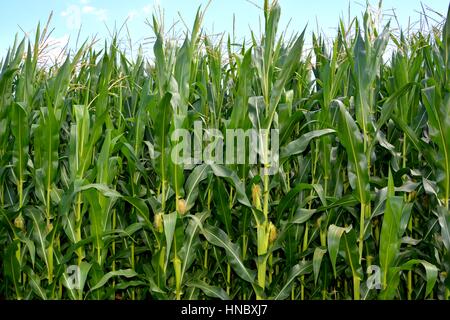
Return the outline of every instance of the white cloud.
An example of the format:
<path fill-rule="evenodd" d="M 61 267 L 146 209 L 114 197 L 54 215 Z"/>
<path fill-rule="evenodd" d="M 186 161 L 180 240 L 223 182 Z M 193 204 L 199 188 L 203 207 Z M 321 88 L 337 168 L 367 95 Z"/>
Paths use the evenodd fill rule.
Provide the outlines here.
<path fill-rule="evenodd" d="M 153 11 L 153 5 L 149 5 L 151 4 L 144 6 L 142 10 L 144 14 L 148 15 L 149 14 Z"/>
<path fill-rule="evenodd" d="M 62 17 L 66 17 L 66 23 L 67 27 L 71 30 L 80 28 L 81 22 L 81 11 L 79 6 L 75 5 L 70 5 L 66 10 L 62 11 L 61 15 Z"/>
<path fill-rule="evenodd" d="M 139 16 L 139 14 L 138 10 L 131 10 L 128 14 L 127 19 L 128 17 L 128 21 L 132 21 L 133 20 L 137 17 Z"/>
<path fill-rule="evenodd" d="M 96 8 L 92 6 L 83 6 L 82 8 L 82 12 L 85 13 L 89 14 L 90 13 L 94 13 L 96 10 Z"/>
<path fill-rule="evenodd" d="M 107 20 L 107 10 L 88 5 L 89 0 L 80 0 L 80 2 L 84 6 L 75 5 L 71 5 L 66 8 L 66 10 L 62 11 L 61 14 L 62 17 L 66 17 L 66 23 L 67 27 L 71 30 L 77 29 L 80 27 L 82 18 L 83 15 L 87 15 L 94 16 L 98 21 L 102 22 Z"/>
<path fill-rule="evenodd" d="M 129 11 L 128 16 L 128 20 L 131 21 L 139 17 L 147 17 L 153 13 L 155 6 L 156 8 L 159 3 L 159 0 L 153 0 L 155 1 L 151 4 L 148 4 L 142 7 L 143 8 L 136 9 Z"/>
<path fill-rule="evenodd" d="M 107 20 L 107 10 L 105 9 L 98 8 L 91 6 L 86 5 L 88 6 L 82 6 L 82 12 L 86 14 L 93 15 L 100 21 L 104 21 Z"/>

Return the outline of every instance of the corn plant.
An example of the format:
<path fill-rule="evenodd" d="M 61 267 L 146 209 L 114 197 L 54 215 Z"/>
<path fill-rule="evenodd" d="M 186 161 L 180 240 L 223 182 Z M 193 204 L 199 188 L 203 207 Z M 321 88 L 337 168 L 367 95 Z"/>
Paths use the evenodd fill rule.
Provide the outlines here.
<path fill-rule="evenodd" d="M 250 41 L 237 42 L 232 36 L 210 37 L 201 26 L 205 13 L 200 7 L 184 39 L 170 39 L 162 19 L 155 16 L 148 23 L 156 37 L 150 57 L 140 48 L 134 57 L 121 47 L 119 33 L 103 46 L 88 42 L 54 62 L 45 62 L 50 21 L 42 28 L 38 25 L 35 38 L 17 39 L 0 64 L 0 299 L 108 299 L 112 300 L 175 299 L 323 299 L 449 299 L 450 200 L 450 24 L 448 20 L 430 30 L 415 32 L 395 32 L 387 22 L 380 30 L 369 7 L 361 19 L 338 22 L 337 35 L 329 42 L 322 34 L 313 33 L 309 41 L 307 29 L 292 35 L 278 31 L 281 9 L 277 2 L 265 0 L 262 34 L 251 33 Z M 194 151 L 187 162 L 178 142 L 182 137 Z"/>

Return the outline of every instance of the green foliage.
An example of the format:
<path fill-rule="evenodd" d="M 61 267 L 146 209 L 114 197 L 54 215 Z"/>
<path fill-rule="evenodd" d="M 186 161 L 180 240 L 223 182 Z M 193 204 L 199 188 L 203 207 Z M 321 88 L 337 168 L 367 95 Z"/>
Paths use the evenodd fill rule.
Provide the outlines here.
<path fill-rule="evenodd" d="M 140 52 L 133 60 L 119 48 L 117 36 L 100 51 L 86 44 L 54 66 L 40 63 L 48 28 L 37 28 L 35 40 L 16 41 L 0 64 L 0 299 L 417 299 L 449 299 L 450 290 L 450 81 L 450 19 L 432 34 L 395 35 L 387 24 L 380 33 L 368 9 L 361 22 L 355 19 L 347 26 L 340 20 L 338 36 L 328 45 L 321 34 L 312 35 L 313 50 L 305 50 L 305 30 L 289 39 L 277 32 L 281 9 L 276 1 L 264 3 L 264 29 L 260 38 L 252 33 L 251 46 L 210 38 L 201 28 L 204 12 L 199 9 L 192 28 L 180 44 L 166 39 L 163 21 L 154 18 L 152 27 L 156 36 L 151 60 Z M 179 163 L 172 156 L 177 149 L 170 136 L 177 129 L 191 129 L 200 121 L 204 129 L 196 132 L 192 143 L 205 147 L 204 134 L 232 129 L 279 129 L 279 168 L 270 176 L 259 163 Z M 264 156 L 268 154 L 269 138 L 259 134 Z"/>

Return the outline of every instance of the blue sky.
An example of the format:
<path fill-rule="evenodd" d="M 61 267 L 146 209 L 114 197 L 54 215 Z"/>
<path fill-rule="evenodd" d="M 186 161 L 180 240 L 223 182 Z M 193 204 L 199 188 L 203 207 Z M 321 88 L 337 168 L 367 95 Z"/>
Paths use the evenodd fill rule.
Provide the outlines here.
<path fill-rule="evenodd" d="M 113 30 L 116 24 L 119 28 L 128 17 L 128 29 L 135 46 L 154 34 L 149 26 L 145 24 L 145 19 L 150 18 L 156 7 L 161 7 L 164 11 L 166 26 L 170 26 L 174 21 L 179 21 L 179 14 L 190 28 L 196 11 L 199 5 L 205 6 L 209 0 L 135 0 L 131 1 L 107 0 L 48 0 L 44 1 L 28 0 L 19 0 L 2 3 L 2 17 L 0 21 L 0 57 L 13 42 L 16 33 L 23 37 L 24 32 L 32 35 L 38 22 L 45 22 L 53 10 L 52 28 L 53 26 L 52 40 L 59 45 L 70 38 L 73 45 L 81 25 L 81 40 L 93 35 L 101 39 L 109 38 L 109 30 Z M 318 24 L 321 30 L 330 36 L 334 34 L 334 30 L 341 16 L 346 17 L 350 3 L 351 15 L 361 15 L 364 0 L 279 0 L 282 10 L 281 26 L 286 26 L 289 20 L 290 31 L 300 31 L 308 22 L 309 30 L 316 30 Z M 235 14 L 235 31 L 238 38 L 249 35 L 249 28 L 259 32 L 259 22 L 262 12 L 254 5 L 246 0 L 212 0 L 205 17 L 204 28 L 210 33 L 229 32 L 233 31 L 233 14 Z M 383 8 L 386 13 L 394 7 L 402 28 L 407 28 L 409 16 L 412 21 L 417 21 L 421 7 L 421 0 L 383 0 Z M 426 5 L 443 14 L 447 12 L 448 0 L 422 0 Z M 175 30 L 184 30 L 184 22 L 178 22 Z M 261 6 L 264 0 L 250 0 Z M 370 3 L 377 4 L 378 0 L 374 0 Z M 436 19 L 439 15 L 433 15 Z M 121 33 L 125 36 L 126 32 Z"/>

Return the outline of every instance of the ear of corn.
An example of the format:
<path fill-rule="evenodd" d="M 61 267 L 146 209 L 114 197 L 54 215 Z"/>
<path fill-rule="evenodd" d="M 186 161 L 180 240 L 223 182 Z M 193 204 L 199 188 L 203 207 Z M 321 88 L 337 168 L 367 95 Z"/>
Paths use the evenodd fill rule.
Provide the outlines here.
<path fill-rule="evenodd" d="M 148 61 L 141 52 L 132 60 L 119 48 L 116 36 L 100 52 L 87 43 L 60 63 L 43 66 L 47 25 L 42 31 L 38 25 L 35 40 L 16 41 L 0 64 L 0 245 L 1 251 L 0 298 L 17 299 L 382 299 L 449 299 L 450 207 L 450 25 L 448 19 L 440 32 L 395 35 L 388 25 L 378 31 L 369 9 L 361 22 L 340 23 L 337 36 L 329 45 L 321 35 L 312 35 L 313 50 L 305 51 L 306 31 L 289 40 L 277 33 L 281 10 L 277 2 L 264 1 L 264 34 L 259 38 L 253 33 L 251 45 L 235 43 L 230 37 L 214 41 L 200 29 L 204 13 L 199 8 L 193 27 L 181 44 L 166 39 L 163 23 L 154 17 L 152 25 L 156 38 L 153 48 L 154 61 Z M 192 144 L 205 150 L 216 135 L 230 129 L 279 129 L 280 165 L 274 175 L 269 174 L 270 135 L 260 134 L 262 165 L 250 163 L 248 156 L 257 151 L 248 149 L 243 163 L 194 163 L 189 165 L 178 162 L 179 150 L 171 137 L 178 129 L 193 129 Z M 388 45 L 395 45 L 386 61 Z M 240 150 L 234 143 L 233 152 Z"/>

